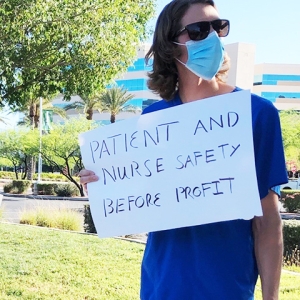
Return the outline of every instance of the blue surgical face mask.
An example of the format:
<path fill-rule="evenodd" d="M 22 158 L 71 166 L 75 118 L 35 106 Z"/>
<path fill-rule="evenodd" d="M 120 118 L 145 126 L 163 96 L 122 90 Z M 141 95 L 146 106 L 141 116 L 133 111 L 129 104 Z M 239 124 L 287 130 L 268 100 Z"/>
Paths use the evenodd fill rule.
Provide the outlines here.
<path fill-rule="evenodd" d="M 223 63 L 224 59 L 224 47 L 222 42 L 219 37 L 215 31 L 213 31 L 208 35 L 206 39 L 198 41 L 191 40 L 183 44 L 175 42 L 173 43 L 180 45 L 185 45 L 187 49 L 188 55 L 188 59 L 185 64 L 177 58 L 176 59 L 187 68 L 196 75 L 206 80 L 210 80 L 217 74 L 221 67 Z"/>

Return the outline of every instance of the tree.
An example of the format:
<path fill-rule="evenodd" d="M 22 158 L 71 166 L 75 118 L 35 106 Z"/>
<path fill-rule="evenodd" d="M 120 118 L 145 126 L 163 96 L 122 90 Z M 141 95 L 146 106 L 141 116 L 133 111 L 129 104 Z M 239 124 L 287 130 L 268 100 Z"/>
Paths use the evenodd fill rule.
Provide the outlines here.
<path fill-rule="evenodd" d="M 40 99 L 38 98 L 28 98 L 28 100 L 20 106 L 12 111 L 15 112 L 21 112 L 25 114 L 25 118 L 24 120 L 19 122 L 19 125 L 29 125 L 32 129 L 36 129 L 39 128 L 40 120 Z M 51 100 L 47 99 L 48 98 L 43 98 L 42 101 L 42 109 L 45 110 L 50 110 L 55 114 L 56 114 L 65 119 L 67 116 L 65 110 L 58 107 L 53 106 Z"/>
<path fill-rule="evenodd" d="M 102 112 L 108 112 L 111 114 L 110 121 L 112 123 L 114 123 L 116 119 L 116 115 L 120 112 L 124 112 L 124 111 L 136 113 L 139 109 L 137 107 L 130 105 L 126 104 L 126 102 L 133 98 L 133 94 L 127 94 L 127 90 L 122 87 L 121 88 L 116 86 L 115 86 L 110 89 L 107 89 L 105 93 L 103 93 L 101 97 L 102 103 Z"/>
<path fill-rule="evenodd" d="M 0 123 L 7 125 L 8 118 L 5 116 L 3 115 L 8 112 L 4 109 L 4 108 L 0 106 Z"/>
<path fill-rule="evenodd" d="M 45 97 L 58 91 L 63 92 L 66 100 L 74 94 L 86 95 L 95 90 L 104 90 L 105 86 L 121 73 L 125 72 L 136 56 L 136 48 L 142 39 L 146 38 L 146 24 L 153 15 L 154 11 L 154 0 L 66 0 L 62 1 L 52 0 L 36 0 L 32 1 L 16 0 L 2 0 L 0 8 L 0 77 L 0 104 L 6 103 L 12 106 L 18 106 L 26 102 L 30 93 L 34 93 L 31 98 Z"/>
<path fill-rule="evenodd" d="M 88 95 L 79 95 L 82 100 L 80 101 L 76 101 L 64 107 L 65 111 L 69 110 L 74 109 L 82 111 L 86 116 L 87 120 L 92 120 L 93 116 L 94 110 L 98 110 L 100 112 L 102 107 L 101 98 L 96 94 L 90 96 Z"/>
<path fill-rule="evenodd" d="M 95 128 L 97 125 L 83 117 L 68 119 L 63 125 L 54 125 L 50 133 L 42 137 L 42 148 L 41 152 L 43 160 L 48 165 L 57 169 L 70 181 L 79 189 L 81 196 L 84 196 L 83 187 L 78 183 L 74 177 L 74 169 L 78 172 L 83 168 L 81 156 L 78 139 L 78 135 L 83 132 Z"/>
<path fill-rule="evenodd" d="M 16 108 L 11 111 L 16 112 L 21 112 L 25 114 L 25 118 L 22 121 L 18 122 L 18 125 L 26 126 L 27 124 L 31 129 L 35 129 L 39 128 L 40 120 L 40 98 L 34 98 L 33 99 L 34 95 L 29 93 L 27 101 L 17 108 Z M 55 114 L 57 114 L 63 118 L 66 118 L 66 113 L 63 109 L 53 106 L 51 102 L 48 98 L 42 98 L 42 109 L 49 109 Z M 33 180 L 33 175 L 35 172 L 36 158 L 31 156 L 28 159 L 28 165 L 27 163 L 28 168 L 27 172 L 28 180 Z"/>
<path fill-rule="evenodd" d="M 26 128 L 22 128 L 17 131 L 13 129 L 1 132 L 0 135 L 0 149 L 1 157 L 6 159 L 10 161 L 14 168 L 16 179 L 19 179 L 19 174 L 21 174 L 21 178 L 25 179 L 27 175 L 29 162 L 29 157 L 37 155 L 38 147 L 38 130 L 29 130 Z"/>
<path fill-rule="evenodd" d="M 287 161 L 294 161 L 300 167 L 300 116 L 299 112 L 291 110 L 280 111 L 280 118 L 282 134 L 285 153 L 285 157 Z"/>

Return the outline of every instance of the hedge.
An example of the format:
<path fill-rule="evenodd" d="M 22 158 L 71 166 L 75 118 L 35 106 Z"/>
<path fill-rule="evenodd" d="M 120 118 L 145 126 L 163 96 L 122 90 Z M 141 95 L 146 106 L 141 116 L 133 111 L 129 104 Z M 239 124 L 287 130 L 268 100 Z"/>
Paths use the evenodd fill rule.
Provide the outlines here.
<path fill-rule="evenodd" d="M 284 264 L 289 265 L 295 265 L 300 266 L 300 220 L 283 220 L 283 229 L 284 251 Z"/>
<path fill-rule="evenodd" d="M 26 192 L 31 185 L 31 181 L 27 180 L 13 180 L 12 182 L 7 184 L 3 186 L 4 193 L 22 194 Z"/>
<path fill-rule="evenodd" d="M 296 213 L 300 211 L 300 191 L 298 190 L 282 190 L 281 193 L 281 203 L 288 213 Z"/>
<path fill-rule="evenodd" d="M 36 186 L 37 190 L 37 194 L 40 195 L 56 195 L 55 189 L 57 188 L 57 184 L 53 183 L 37 183 Z"/>
<path fill-rule="evenodd" d="M 63 174 L 55 173 L 41 173 L 41 179 L 44 181 L 51 181 L 66 182 L 67 180 L 67 179 Z M 14 172 L 4 171 L 0 171 L 0 179 L 15 179 L 15 174 Z M 33 175 L 33 179 L 36 180 L 37 180 L 38 176 L 37 172 Z M 73 177 L 76 178 L 76 176 Z M 78 180 L 79 182 L 79 179 Z"/>

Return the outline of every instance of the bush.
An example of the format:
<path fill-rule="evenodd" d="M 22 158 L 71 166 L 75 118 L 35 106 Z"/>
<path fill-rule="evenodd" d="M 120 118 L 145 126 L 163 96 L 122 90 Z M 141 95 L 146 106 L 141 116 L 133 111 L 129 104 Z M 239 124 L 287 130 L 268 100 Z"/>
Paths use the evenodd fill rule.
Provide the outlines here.
<path fill-rule="evenodd" d="M 0 171 L 0 178 L 3 179 L 14 179 L 15 177 L 15 173 L 13 172 L 4 171 Z"/>
<path fill-rule="evenodd" d="M 31 181 L 27 180 L 13 180 L 12 182 L 13 188 L 14 186 L 17 190 L 17 194 L 22 194 L 27 191 L 27 190 L 31 185 Z"/>
<path fill-rule="evenodd" d="M 40 195 L 56 195 L 56 192 L 55 192 L 58 186 L 58 184 L 52 183 L 42 183 L 44 184 L 38 183 L 37 186 L 37 194 Z"/>
<path fill-rule="evenodd" d="M 296 248 L 300 249 L 300 220 L 283 220 L 283 231 L 284 245 L 284 249 L 285 253 L 286 251 L 290 252 Z"/>
<path fill-rule="evenodd" d="M 5 184 L 3 187 L 4 194 L 5 193 L 11 193 L 11 192 L 13 188 L 13 186 L 12 181 L 11 183 Z"/>
<path fill-rule="evenodd" d="M 4 185 L 3 189 L 4 193 L 21 194 L 25 193 L 30 186 L 31 184 L 32 183 L 28 180 L 13 180 L 12 182 L 5 185 Z"/>
<path fill-rule="evenodd" d="M 285 190 L 282 190 L 280 191 L 281 195 L 281 199 L 286 197 L 287 195 L 296 194 L 294 193 L 299 193 L 299 190 L 283 189 Z"/>
<path fill-rule="evenodd" d="M 281 201 L 283 205 L 287 212 L 291 213 L 298 212 L 300 209 L 300 195 L 299 191 L 297 192 L 296 192 L 292 190 L 286 191 L 285 189 L 285 191 L 281 193 Z"/>
<path fill-rule="evenodd" d="M 79 196 L 79 191 L 77 187 L 73 184 L 57 184 L 55 191 L 58 197 L 59 196 L 66 197 L 70 197 Z"/>
<path fill-rule="evenodd" d="M 67 182 L 67 178 L 62 174 L 56 173 L 41 173 L 41 179 L 44 181 L 52 181 Z M 16 179 L 15 174 L 14 172 L 4 171 L 0 171 L 0 179 Z M 34 180 L 37 180 L 38 176 L 38 174 L 34 174 L 33 177 Z M 79 181 L 79 177 L 78 179 L 75 175 L 74 177 L 74 179 Z"/>
<path fill-rule="evenodd" d="M 289 265 L 289 266 L 294 264 L 296 265 L 300 265 L 300 220 L 284 220 L 283 223 L 283 229 L 284 251 L 284 264 Z"/>
<path fill-rule="evenodd" d="M 78 231 L 82 231 L 82 219 L 80 214 L 76 212 L 69 209 L 53 209 L 55 210 L 47 209 L 38 209 L 35 211 L 25 211 L 21 216 L 20 224 L 25 224 L 39 226 L 43 227 L 56 228 L 64 230 Z"/>
<path fill-rule="evenodd" d="M 87 205 L 84 205 L 84 231 L 90 233 L 97 233 L 92 217 L 90 209 L 90 205 L 89 204 L 85 204 Z"/>

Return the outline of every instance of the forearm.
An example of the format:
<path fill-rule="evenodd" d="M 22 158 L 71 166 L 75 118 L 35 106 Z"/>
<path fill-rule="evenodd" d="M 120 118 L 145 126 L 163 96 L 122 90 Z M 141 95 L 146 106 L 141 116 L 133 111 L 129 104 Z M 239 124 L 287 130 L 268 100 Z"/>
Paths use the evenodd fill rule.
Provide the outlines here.
<path fill-rule="evenodd" d="M 255 247 L 255 251 L 262 287 L 263 300 L 277 300 L 278 298 L 280 277 L 281 273 L 282 259 L 283 248 L 282 229 L 280 214 L 276 213 L 271 216 L 263 217 L 254 219 L 253 227 Z"/>

